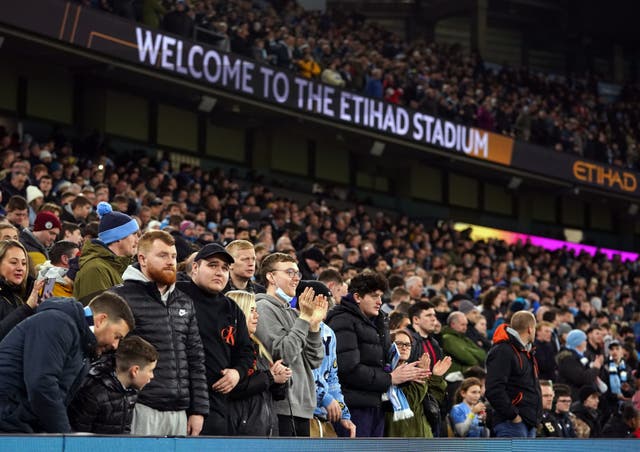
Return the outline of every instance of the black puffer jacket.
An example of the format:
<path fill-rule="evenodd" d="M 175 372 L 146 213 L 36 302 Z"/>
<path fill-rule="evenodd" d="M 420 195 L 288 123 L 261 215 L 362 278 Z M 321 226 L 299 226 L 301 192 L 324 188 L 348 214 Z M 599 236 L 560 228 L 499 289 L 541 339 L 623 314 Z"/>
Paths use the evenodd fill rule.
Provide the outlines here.
<path fill-rule="evenodd" d="M 79 432 L 87 432 L 103 434 L 129 434 L 131 430 L 131 423 L 138 392 L 134 389 L 125 389 L 115 375 L 115 359 L 113 354 L 109 354 L 92 364 L 89 374 L 68 409 L 69 418 L 73 430 Z"/>
<path fill-rule="evenodd" d="M 169 294 L 165 305 L 155 283 L 147 281 L 144 275 L 134 266 L 129 266 L 123 275 L 124 283 L 111 290 L 122 297 L 128 302 L 134 315 L 136 327 L 132 333 L 140 336 L 156 347 L 159 357 L 153 380 L 140 392 L 138 402 L 160 411 L 170 411 L 187 410 L 188 414 L 208 415 L 209 409 L 208 393 L 205 376 L 204 354 L 192 299 L 178 289 L 173 289 Z"/>
<path fill-rule="evenodd" d="M 342 298 L 342 302 L 329 312 L 326 322 L 333 330 L 336 336 L 337 354 L 339 377 L 346 405 L 351 408 L 378 407 L 382 404 L 381 395 L 391 387 L 391 374 L 385 371 L 386 357 L 390 344 L 385 315 L 381 312 L 376 318 L 370 320 L 361 311 L 351 295 Z"/>

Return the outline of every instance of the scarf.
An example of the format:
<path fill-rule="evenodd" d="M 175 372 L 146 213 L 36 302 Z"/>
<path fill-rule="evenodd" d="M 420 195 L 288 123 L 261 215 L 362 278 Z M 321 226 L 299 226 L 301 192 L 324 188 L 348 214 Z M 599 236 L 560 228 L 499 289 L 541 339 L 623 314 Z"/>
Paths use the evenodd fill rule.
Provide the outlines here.
<path fill-rule="evenodd" d="M 384 392 L 381 399 L 384 401 L 388 401 L 392 404 L 393 410 L 393 422 L 411 418 L 415 415 L 410 408 L 406 397 L 402 391 L 398 386 L 392 384 L 385 394 Z M 400 357 L 396 344 L 393 343 L 389 351 L 389 360 L 391 364 L 391 372 L 395 369 L 399 363 Z"/>

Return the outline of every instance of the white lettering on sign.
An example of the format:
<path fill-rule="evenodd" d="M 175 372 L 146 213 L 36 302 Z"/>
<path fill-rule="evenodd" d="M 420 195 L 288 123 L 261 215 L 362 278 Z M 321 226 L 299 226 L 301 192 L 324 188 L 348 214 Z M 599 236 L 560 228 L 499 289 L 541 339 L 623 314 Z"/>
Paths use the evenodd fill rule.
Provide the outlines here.
<path fill-rule="evenodd" d="M 465 154 L 471 157 L 489 159 L 489 133 L 445 120 L 426 114 L 409 110 L 402 106 L 367 97 L 357 93 L 340 90 L 332 86 L 266 66 L 177 38 L 137 27 L 136 33 L 139 62 L 166 70 L 226 89 L 238 92 L 292 108 L 337 120 L 355 126 L 372 129 L 383 133 Z"/>

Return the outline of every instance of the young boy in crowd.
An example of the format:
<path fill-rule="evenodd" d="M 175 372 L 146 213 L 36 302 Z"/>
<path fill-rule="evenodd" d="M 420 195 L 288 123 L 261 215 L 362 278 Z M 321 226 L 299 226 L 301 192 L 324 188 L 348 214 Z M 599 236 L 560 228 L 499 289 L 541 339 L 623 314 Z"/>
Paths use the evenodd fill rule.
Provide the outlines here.
<path fill-rule="evenodd" d="M 109 355 L 93 364 L 88 376 L 69 407 L 69 416 L 72 427 L 75 431 L 102 434 L 130 434 L 133 411 L 139 391 L 154 377 L 153 372 L 157 364 L 158 354 L 154 346 L 139 336 L 128 336 L 122 340 L 114 355 Z"/>

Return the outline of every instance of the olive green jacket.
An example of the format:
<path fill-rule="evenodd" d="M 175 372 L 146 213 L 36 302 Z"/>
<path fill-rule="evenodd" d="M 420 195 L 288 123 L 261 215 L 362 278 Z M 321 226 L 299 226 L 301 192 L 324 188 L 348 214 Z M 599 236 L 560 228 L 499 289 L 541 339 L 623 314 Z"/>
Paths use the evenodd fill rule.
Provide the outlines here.
<path fill-rule="evenodd" d="M 465 335 L 454 330 L 448 326 L 443 327 L 442 342 L 442 347 L 446 355 L 452 356 L 452 364 L 448 373 L 458 371 L 462 372 L 472 366 L 479 366 L 483 367 L 486 357 L 486 352 Z"/>
<path fill-rule="evenodd" d="M 85 243 L 79 261 L 80 268 L 75 279 L 73 292 L 74 298 L 81 302 L 86 306 L 92 298 L 109 289 L 123 282 L 122 275 L 131 262 L 131 258 L 124 256 L 117 256 L 102 243 L 98 240 L 93 240 Z"/>

